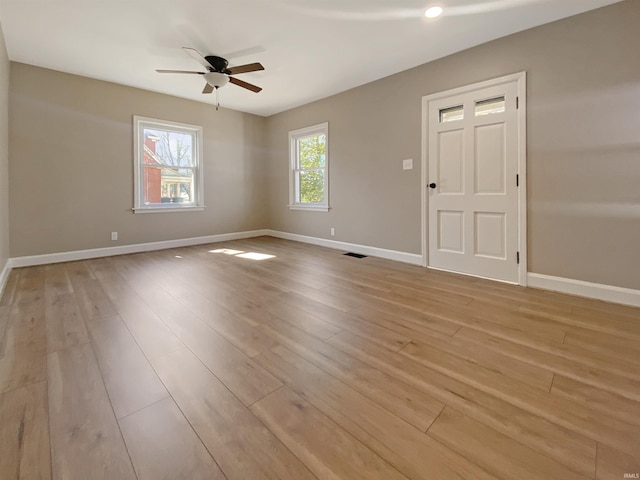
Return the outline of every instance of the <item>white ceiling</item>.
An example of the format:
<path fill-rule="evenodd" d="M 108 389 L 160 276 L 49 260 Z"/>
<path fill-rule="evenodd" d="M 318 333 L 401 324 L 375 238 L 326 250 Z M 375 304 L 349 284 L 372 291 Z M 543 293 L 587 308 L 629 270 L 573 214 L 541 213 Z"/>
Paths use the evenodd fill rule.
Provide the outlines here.
<path fill-rule="evenodd" d="M 199 64 L 181 50 L 182 45 L 192 47 L 205 54 L 223 55 L 234 65 L 260 61 L 266 71 L 237 75 L 241 79 L 265 88 L 258 95 L 230 84 L 220 90 L 220 103 L 225 107 L 261 115 L 269 115 L 358 86 L 502 36 L 613 3 L 620 0 L 0 0 L 0 20 L 11 60 L 214 104 L 216 95 L 202 95 L 204 80 L 196 75 L 157 74 L 154 69 L 202 70 Z M 446 9 L 440 18 L 430 21 L 423 16 L 424 8 L 439 4 Z"/>

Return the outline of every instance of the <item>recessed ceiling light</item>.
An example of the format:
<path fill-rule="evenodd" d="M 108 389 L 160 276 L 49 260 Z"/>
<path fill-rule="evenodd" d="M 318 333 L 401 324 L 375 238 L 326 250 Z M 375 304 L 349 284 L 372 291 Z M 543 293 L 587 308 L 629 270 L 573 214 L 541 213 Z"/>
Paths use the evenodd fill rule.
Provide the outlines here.
<path fill-rule="evenodd" d="M 435 7 L 428 8 L 425 12 L 425 16 L 428 18 L 435 18 L 439 16 L 443 13 L 443 9 L 439 6 L 435 6 Z"/>

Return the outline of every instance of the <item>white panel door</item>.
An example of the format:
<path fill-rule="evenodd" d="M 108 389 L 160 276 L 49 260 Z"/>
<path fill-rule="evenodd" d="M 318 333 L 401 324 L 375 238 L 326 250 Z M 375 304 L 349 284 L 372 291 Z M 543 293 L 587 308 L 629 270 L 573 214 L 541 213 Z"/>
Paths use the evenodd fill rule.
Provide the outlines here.
<path fill-rule="evenodd" d="M 517 98 L 517 81 L 432 99 L 428 104 L 428 218 L 429 266 L 436 268 L 517 283 L 519 278 L 518 256 L 519 212 L 517 177 L 519 164 Z"/>

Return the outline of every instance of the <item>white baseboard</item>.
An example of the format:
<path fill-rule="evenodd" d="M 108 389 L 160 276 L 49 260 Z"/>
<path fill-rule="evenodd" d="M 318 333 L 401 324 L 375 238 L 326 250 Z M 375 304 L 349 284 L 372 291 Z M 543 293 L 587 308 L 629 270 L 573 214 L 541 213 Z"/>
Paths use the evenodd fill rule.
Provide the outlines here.
<path fill-rule="evenodd" d="M 101 248 L 38 255 L 18 257 L 11 258 L 8 263 L 11 268 L 39 265 L 72 261 L 111 256 L 174 248 L 211 243 L 269 235 L 269 230 L 255 230 L 248 231 L 172 240 Z"/>
<path fill-rule="evenodd" d="M 544 289 L 616 303 L 640 307 L 640 290 L 626 288 L 594 283 L 571 279 L 540 274 L 534 273 L 527 273 L 529 287 Z"/>
<path fill-rule="evenodd" d="M 11 268 L 31 266 L 142 252 L 197 245 L 262 236 L 270 236 L 340 250 L 363 254 L 415 265 L 422 265 L 422 255 L 314 237 L 267 229 L 257 230 L 155 242 L 39 255 L 10 258 L 0 272 L 0 297 L 3 293 Z M 622 304 L 640 307 L 640 290 L 619 287 L 533 273 L 527 273 L 528 287 L 544 289 Z"/>
<path fill-rule="evenodd" d="M 278 238 L 286 239 L 334 249 L 347 251 L 411 264 L 418 265 L 422 265 L 422 255 L 398 251 L 363 245 L 349 243 L 315 237 L 308 236 L 273 230 L 268 230 L 268 235 Z"/>
<path fill-rule="evenodd" d="M 12 267 L 10 265 L 10 259 L 8 259 L 3 267 L 0 271 L 0 298 L 2 298 L 6 284 L 7 281 Z"/>

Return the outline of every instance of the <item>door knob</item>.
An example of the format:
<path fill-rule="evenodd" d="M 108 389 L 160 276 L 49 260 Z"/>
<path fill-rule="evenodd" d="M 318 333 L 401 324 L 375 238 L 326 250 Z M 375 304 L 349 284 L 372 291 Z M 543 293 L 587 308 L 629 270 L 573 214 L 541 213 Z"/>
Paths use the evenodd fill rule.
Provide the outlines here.
<path fill-rule="evenodd" d="M 435 189 L 437 185 L 435 184 L 437 183 L 431 183 L 427 186 L 429 186 L 429 188 Z"/>

